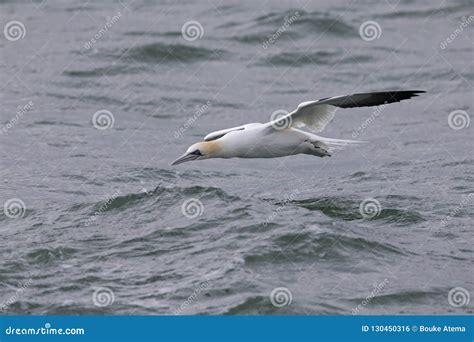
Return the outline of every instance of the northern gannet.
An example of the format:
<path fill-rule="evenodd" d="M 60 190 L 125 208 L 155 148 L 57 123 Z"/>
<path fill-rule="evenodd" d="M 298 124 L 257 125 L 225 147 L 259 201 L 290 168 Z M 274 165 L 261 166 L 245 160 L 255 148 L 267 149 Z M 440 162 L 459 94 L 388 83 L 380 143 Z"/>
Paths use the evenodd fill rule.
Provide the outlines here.
<path fill-rule="evenodd" d="M 189 161 L 213 158 L 272 158 L 300 154 L 307 154 L 322 157 L 331 156 L 332 151 L 339 149 L 347 145 L 361 143 L 360 141 L 333 139 L 321 137 L 315 134 L 298 129 L 305 128 L 315 133 L 320 133 L 333 118 L 338 108 L 348 108 L 383 105 L 396 102 L 417 96 L 425 91 L 414 90 L 416 91 L 398 91 L 363 93 L 326 98 L 315 101 L 304 102 L 298 105 L 296 110 L 281 117 L 266 123 L 251 123 L 210 133 L 205 137 L 203 142 L 196 143 L 189 147 L 184 155 L 175 160 L 171 165 L 175 165 Z"/>

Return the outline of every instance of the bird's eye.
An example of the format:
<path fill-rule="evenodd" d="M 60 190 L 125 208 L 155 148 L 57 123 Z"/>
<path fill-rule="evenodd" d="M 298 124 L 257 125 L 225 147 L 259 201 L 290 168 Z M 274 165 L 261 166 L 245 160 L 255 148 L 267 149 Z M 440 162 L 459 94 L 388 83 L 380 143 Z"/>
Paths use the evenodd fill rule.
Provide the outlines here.
<path fill-rule="evenodd" d="M 202 156 L 202 154 L 199 149 L 198 149 L 194 151 L 189 154 L 200 156 Z"/>

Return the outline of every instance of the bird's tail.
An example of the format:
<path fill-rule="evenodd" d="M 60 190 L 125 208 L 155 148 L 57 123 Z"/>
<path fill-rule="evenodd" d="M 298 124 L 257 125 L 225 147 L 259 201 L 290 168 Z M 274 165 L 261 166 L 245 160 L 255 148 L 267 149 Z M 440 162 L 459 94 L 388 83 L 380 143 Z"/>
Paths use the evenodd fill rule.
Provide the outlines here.
<path fill-rule="evenodd" d="M 332 154 L 333 152 L 352 146 L 367 143 L 366 141 L 346 140 L 338 139 L 324 138 L 320 137 L 320 140 L 323 144 L 327 146 L 327 151 Z"/>

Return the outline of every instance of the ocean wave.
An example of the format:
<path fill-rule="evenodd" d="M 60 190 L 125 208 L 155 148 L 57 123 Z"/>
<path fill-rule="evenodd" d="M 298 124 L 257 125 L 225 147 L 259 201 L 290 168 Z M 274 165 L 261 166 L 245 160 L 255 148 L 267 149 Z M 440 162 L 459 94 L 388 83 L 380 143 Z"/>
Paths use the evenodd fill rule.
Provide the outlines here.
<path fill-rule="evenodd" d="M 294 30 L 304 35 L 309 35 L 328 34 L 342 37 L 347 36 L 353 36 L 357 35 L 357 31 L 349 24 L 348 24 L 340 17 L 334 16 L 327 13 L 317 12 L 309 12 L 299 9 L 293 9 L 282 12 L 274 12 L 258 17 L 254 20 L 257 25 L 263 25 L 277 27 L 281 26 L 289 18 L 293 16 L 297 16 L 290 26 L 290 30 Z"/>
<path fill-rule="evenodd" d="M 329 315 L 344 314 L 345 310 L 341 307 L 337 306 L 332 303 L 298 303 L 294 297 L 291 305 L 283 307 L 276 307 L 271 303 L 269 295 L 253 295 L 249 294 L 246 298 L 226 309 L 223 315 L 300 315 L 303 313 L 307 314 L 322 315 Z"/>
<path fill-rule="evenodd" d="M 266 32 L 255 33 L 242 35 L 234 36 L 230 39 L 237 41 L 241 43 L 252 44 L 261 44 L 271 37 L 275 32 L 268 30 L 264 31 Z M 302 36 L 298 33 L 293 31 L 287 31 L 282 34 L 277 38 L 283 40 L 290 39 L 294 40 Z"/>
<path fill-rule="evenodd" d="M 231 203 L 240 199 L 236 196 L 228 194 L 220 188 L 213 187 L 193 186 L 186 187 L 172 186 L 167 187 L 159 185 L 155 189 L 151 190 L 142 189 L 142 191 L 135 193 L 122 194 L 118 191 L 115 192 L 116 195 L 112 195 L 102 201 L 90 203 L 78 203 L 68 207 L 64 211 L 82 211 L 86 209 L 91 216 L 98 212 L 103 213 L 114 211 L 117 209 L 123 210 L 128 208 L 132 208 L 144 203 L 159 205 L 162 210 L 166 209 L 167 207 L 174 206 L 183 199 L 192 197 L 203 198 L 210 198 L 218 200 L 224 203 Z"/>
<path fill-rule="evenodd" d="M 84 70 L 65 70 L 63 73 L 65 76 L 86 78 L 91 77 L 101 77 L 105 76 L 110 77 L 118 75 L 129 74 L 136 74 L 145 70 L 142 68 L 130 66 L 125 64 L 119 65 L 109 65 L 107 66 Z"/>
<path fill-rule="evenodd" d="M 402 18 L 421 18 L 423 19 L 431 17 L 443 17 L 449 14 L 456 13 L 460 13 L 464 14 L 472 11 L 472 4 L 467 0 L 466 4 L 462 4 L 450 5 L 443 8 L 438 6 L 433 7 L 433 8 L 417 10 L 404 10 L 392 11 L 383 15 L 379 15 L 376 17 L 394 19 Z"/>
<path fill-rule="evenodd" d="M 326 13 L 316 12 L 309 12 L 299 9 L 294 9 L 281 12 L 274 12 L 255 18 L 248 22 L 237 22 L 233 21 L 224 24 L 219 27 L 225 29 L 230 28 L 237 29 L 244 34 L 238 35 L 233 34 L 230 39 L 246 44 L 260 44 L 266 41 L 277 33 L 279 40 L 290 40 L 294 41 L 307 36 L 315 37 L 336 36 L 341 38 L 357 36 L 357 30 L 341 18 Z"/>
<path fill-rule="evenodd" d="M 207 48 L 191 46 L 180 44 L 152 43 L 131 48 L 121 52 L 120 55 L 124 55 L 127 58 L 138 62 L 153 63 L 193 62 L 203 60 L 215 60 L 223 58 L 227 55 L 226 51 L 219 49 L 212 50 Z"/>
<path fill-rule="evenodd" d="M 148 37 L 179 37 L 183 34 L 181 32 L 177 31 L 158 32 L 150 31 L 130 31 L 123 34 L 127 36 Z"/>
<path fill-rule="evenodd" d="M 366 63 L 374 60 L 374 57 L 367 55 L 344 55 L 343 50 L 339 51 L 328 51 L 308 52 L 304 51 L 296 52 L 285 52 L 272 55 L 261 60 L 259 64 L 270 66 L 276 65 L 281 66 L 301 66 L 314 64 L 315 65 L 334 65 L 358 62 L 359 63 Z"/>
<path fill-rule="evenodd" d="M 294 204 L 311 211 L 320 211 L 329 217 L 349 221 L 364 219 L 359 209 L 360 204 L 363 199 L 359 201 L 344 198 L 332 197 L 324 197 L 320 198 L 313 198 L 293 201 Z M 385 204 L 381 207 L 380 211 L 373 217 L 369 220 L 384 220 L 388 222 L 399 223 L 399 224 L 418 223 L 424 221 L 424 219 L 417 211 L 392 208 L 391 201 L 394 201 L 388 198 L 386 202 L 390 204 L 390 208 Z M 380 202 L 385 203 L 382 198 Z"/>
<path fill-rule="evenodd" d="M 376 254 L 385 255 L 392 254 L 400 256 L 407 254 L 401 249 L 388 243 L 383 243 L 357 236 L 327 232 L 319 233 L 307 233 L 287 233 L 281 236 L 275 238 L 264 247 L 262 251 L 260 246 L 258 251 L 249 252 L 244 258 L 246 265 L 251 265 L 263 263 L 286 263 L 289 259 L 293 262 L 300 262 L 322 260 L 330 260 L 332 264 L 353 259 L 358 255 L 366 255 L 369 250 L 371 255 Z"/>

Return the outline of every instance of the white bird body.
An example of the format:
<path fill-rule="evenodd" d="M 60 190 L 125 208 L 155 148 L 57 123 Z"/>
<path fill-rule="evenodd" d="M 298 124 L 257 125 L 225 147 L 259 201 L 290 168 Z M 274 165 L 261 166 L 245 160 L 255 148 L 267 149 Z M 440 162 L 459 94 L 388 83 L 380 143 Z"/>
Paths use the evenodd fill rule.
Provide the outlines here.
<path fill-rule="evenodd" d="M 311 142 L 321 141 L 325 139 L 312 134 L 298 129 L 288 128 L 281 130 L 269 129 L 267 125 L 263 124 L 258 124 L 258 126 L 254 126 L 248 129 L 233 131 L 227 134 L 218 140 L 222 147 L 221 152 L 218 154 L 220 158 L 270 158 L 281 157 L 300 153 L 311 154 L 315 151 L 315 147 Z"/>
<path fill-rule="evenodd" d="M 172 163 L 173 165 L 193 160 L 213 158 L 273 158 L 299 154 L 307 154 L 322 157 L 331 156 L 332 152 L 345 146 L 361 143 L 357 141 L 325 138 L 298 128 L 306 128 L 314 132 L 321 132 L 333 118 L 338 108 L 347 108 L 380 105 L 396 102 L 416 96 L 424 91 L 397 91 L 395 92 L 386 92 L 366 93 L 335 97 L 301 103 L 295 111 L 266 123 L 252 123 L 214 132 L 207 135 L 203 141 L 192 145 L 185 154 Z"/>

